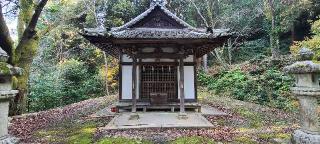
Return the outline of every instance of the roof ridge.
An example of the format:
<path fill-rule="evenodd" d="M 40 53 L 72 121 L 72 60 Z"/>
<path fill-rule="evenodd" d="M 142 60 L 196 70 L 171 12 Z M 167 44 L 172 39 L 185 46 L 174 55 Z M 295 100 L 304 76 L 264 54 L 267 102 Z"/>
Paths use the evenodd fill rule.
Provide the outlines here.
<path fill-rule="evenodd" d="M 142 13 L 130 21 L 119 27 L 116 27 L 111 30 L 115 31 L 119 31 L 122 30 L 127 29 L 131 26 L 135 25 L 137 23 L 150 14 L 156 7 L 160 7 L 160 11 L 161 10 L 167 15 L 171 18 L 173 19 L 180 24 L 188 28 L 189 29 L 195 30 L 197 29 L 187 23 L 183 20 L 181 19 L 169 10 L 164 6 L 161 5 L 157 3 L 156 4 L 152 6 Z"/>

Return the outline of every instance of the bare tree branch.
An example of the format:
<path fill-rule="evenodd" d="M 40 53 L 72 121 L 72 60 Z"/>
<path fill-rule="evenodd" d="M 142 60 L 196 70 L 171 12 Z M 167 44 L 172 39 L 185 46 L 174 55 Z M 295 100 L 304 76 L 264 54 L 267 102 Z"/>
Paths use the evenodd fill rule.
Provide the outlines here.
<path fill-rule="evenodd" d="M 2 10 L 2 8 L 0 8 L 0 47 L 2 47 L 4 51 L 6 51 L 10 57 L 10 60 L 9 60 L 11 63 L 11 58 L 13 54 L 12 55 L 13 49 L 13 41 L 10 35 L 10 33 L 6 23 L 4 17 Z M 2 7 L 2 3 L 0 3 L 0 7 Z"/>
<path fill-rule="evenodd" d="M 206 6 L 207 4 L 206 10 L 207 8 L 207 14 L 209 18 L 210 22 L 210 27 L 214 28 L 215 27 L 215 23 L 213 19 L 212 8 L 211 10 L 212 6 L 211 5 L 210 7 L 210 2 L 207 0 L 206 1 Z M 212 5 L 215 3 L 213 1 Z"/>
<path fill-rule="evenodd" d="M 197 11 L 197 12 L 203 21 L 207 28 L 208 26 L 209 28 L 209 25 L 207 21 L 203 15 L 202 14 L 200 10 L 193 0 L 189 0 L 193 5 L 196 9 Z"/>
<path fill-rule="evenodd" d="M 89 11 L 94 15 L 95 23 L 96 23 L 96 27 L 102 27 L 103 25 L 103 24 L 99 22 L 98 14 L 96 9 L 96 5 L 97 1 L 96 0 L 92 0 L 92 2 L 93 3 L 89 4 L 83 0 L 83 2 L 87 9 Z M 108 2 L 107 0 L 106 2 Z"/>
<path fill-rule="evenodd" d="M 48 1 L 49 0 L 41 0 L 38 5 L 32 17 L 30 22 L 29 23 L 22 36 L 20 42 L 19 42 L 15 51 L 15 53 L 19 58 L 21 54 L 21 51 L 24 45 L 31 39 L 36 35 L 36 31 L 35 29 L 41 13 L 44 7 Z"/>
<path fill-rule="evenodd" d="M 18 11 L 19 5 L 18 3 L 20 2 L 17 0 L 1 0 L 0 3 L 2 3 L 2 6 L 0 7 L 2 10 L 4 16 L 11 14 L 14 14 Z"/>

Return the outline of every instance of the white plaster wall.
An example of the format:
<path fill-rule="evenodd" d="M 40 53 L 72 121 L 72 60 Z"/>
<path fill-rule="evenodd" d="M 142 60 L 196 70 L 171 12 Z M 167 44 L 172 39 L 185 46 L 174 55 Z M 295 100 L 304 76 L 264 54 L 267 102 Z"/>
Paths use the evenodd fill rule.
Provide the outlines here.
<path fill-rule="evenodd" d="M 184 66 L 184 87 L 185 99 L 195 99 L 195 93 L 194 76 L 194 66 Z M 178 69 L 178 86 L 180 85 L 180 81 L 179 66 Z M 179 87 L 178 88 L 178 96 L 180 99 L 180 94 Z"/>
<path fill-rule="evenodd" d="M 163 52 L 172 53 L 175 51 L 174 48 L 170 47 L 164 47 L 166 48 L 162 48 L 162 50 Z"/>
<path fill-rule="evenodd" d="M 184 62 L 194 62 L 194 57 L 193 59 L 194 56 L 193 55 L 189 55 L 185 60 L 184 58 Z M 160 59 L 160 62 L 175 62 L 175 60 L 173 59 Z M 155 62 L 156 60 L 157 59 L 153 59 L 149 58 L 151 59 L 142 59 L 142 62 Z M 132 60 L 131 61 L 132 63 Z"/>
<path fill-rule="evenodd" d="M 193 55 L 189 55 L 185 60 L 184 58 L 184 62 L 194 62 L 194 57 L 193 59 L 194 56 Z"/>
<path fill-rule="evenodd" d="M 127 56 L 129 55 L 124 54 L 122 58 L 122 62 L 133 62 L 133 60 L 129 57 Z M 194 62 L 194 57 L 193 55 L 189 55 L 185 60 L 184 58 L 184 62 Z M 160 62 L 173 62 L 176 60 L 170 59 L 160 59 Z M 142 62 L 155 62 L 156 59 L 142 59 Z"/>
<path fill-rule="evenodd" d="M 128 55 L 124 54 L 123 54 L 122 58 L 122 62 L 133 62 L 133 61 Z"/>
<path fill-rule="evenodd" d="M 142 62 L 154 62 L 157 60 L 155 59 L 142 59 Z M 160 59 L 160 62 L 174 62 L 174 60 L 172 59 Z"/>
<path fill-rule="evenodd" d="M 175 60 L 171 59 L 160 59 L 160 62 L 175 62 Z"/>
<path fill-rule="evenodd" d="M 144 48 L 143 47 L 142 52 L 151 53 L 149 52 L 154 52 L 156 48 L 152 47 L 146 47 L 148 48 Z"/>
<path fill-rule="evenodd" d="M 122 66 L 122 99 L 125 100 L 132 99 L 132 66 Z"/>
<path fill-rule="evenodd" d="M 132 98 L 132 86 L 133 88 L 132 81 L 132 72 L 133 66 L 122 66 L 122 99 L 125 100 L 131 100 Z M 138 100 L 139 98 L 139 89 L 140 91 L 139 85 L 140 87 L 139 82 L 140 84 L 139 79 L 139 75 L 140 77 L 139 72 L 140 74 L 139 69 L 139 67 L 137 67 L 137 74 L 136 91 L 136 95 Z"/>
<path fill-rule="evenodd" d="M 155 62 L 155 59 L 143 59 L 140 61 L 145 62 Z"/>

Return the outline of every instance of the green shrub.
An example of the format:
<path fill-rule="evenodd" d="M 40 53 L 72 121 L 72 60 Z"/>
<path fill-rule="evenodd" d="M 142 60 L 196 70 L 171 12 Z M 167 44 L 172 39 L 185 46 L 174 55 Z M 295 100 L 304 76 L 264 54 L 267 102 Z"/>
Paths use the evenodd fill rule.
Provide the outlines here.
<path fill-rule="evenodd" d="M 39 111 L 54 108 L 62 105 L 61 99 L 62 97 L 62 84 L 61 86 L 62 81 L 59 77 L 58 73 L 55 71 L 48 71 L 47 74 L 43 75 L 37 75 L 36 77 L 32 77 L 30 80 L 30 84 L 29 91 L 30 89 L 29 98 L 29 109 L 32 111 Z"/>
<path fill-rule="evenodd" d="M 30 82 L 29 105 L 30 111 L 39 111 L 49 109 L 74 103 L 91 98 L 102 96 L 104 93 L 104 81 L 103 76 L 100 75 L 99 72 L 91 72 L 88 70 L 89 68 L 85 63 L 74 59 L 70 59 L 63 62 L 57 67 L 50 71 L 48 69 L 46 73 L 41 73 L 32 77 Z"/>
<path fill-rule="evenodd" d="M 242 62 L 247 60 L 251 60 L 253 58 L 259 57 L 267 55 L 269 55 L 270 51 L 267 45 L 269 45 L 269 40 L 267 37 L 263 37 L 263 38 L 255 40 L 249 41 L 244 42 L 239 48 L 234 51 L 232 57 L 233 55 L 233 61 L 236 62 Z"/>
<path fill-rule="evenodd" d="M 105 138 L 99 141 L 97 144 L 151 144 L 152 142 L 144 140 L 132 139 L 124 138 L 120 137 L 118 138 Z"/>
<path fill-rule="evenodd" d="M 247 101 L 259 104 L 287 110 L 291 110 L 295 108 L 293 99 L 290 94 L 290 87 L 293 83 L 293 78 L 284 74 L 284 73 L 278 70 L 267 70 L 258 74 L 252 75 L 237 69 L 229 71 L 222 72 L 214 76 L 210 76 L 201 72 L 200 72 L 198 76 L 201 84 L 208 87 L 208 89 L 219 95 L 225 95 L 230 96 L 238 100 Z"/>

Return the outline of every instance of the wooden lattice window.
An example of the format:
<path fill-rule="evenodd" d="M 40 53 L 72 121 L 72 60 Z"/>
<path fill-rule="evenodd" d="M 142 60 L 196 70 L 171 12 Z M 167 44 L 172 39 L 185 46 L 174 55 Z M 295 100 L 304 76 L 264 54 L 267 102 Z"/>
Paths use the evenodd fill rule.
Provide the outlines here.
<path fill-rule="evenodd" d="M 141 90 L 140 95 L 142 100 L 149 100 L 150 98 L 150 93 L 163 93 L 167 94 L 169 103 L 170 102 L 175 102 L 178 100 L 177 83 L 177 67 L 175 66 L 158 65 L 156 66 L 145 65 L 141 66 Z"/>

